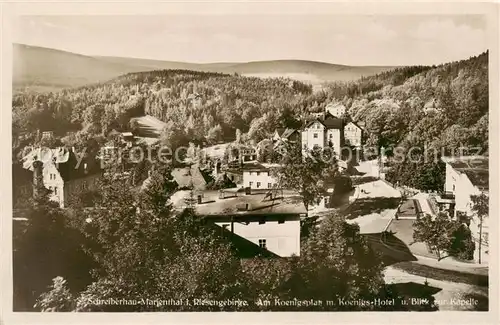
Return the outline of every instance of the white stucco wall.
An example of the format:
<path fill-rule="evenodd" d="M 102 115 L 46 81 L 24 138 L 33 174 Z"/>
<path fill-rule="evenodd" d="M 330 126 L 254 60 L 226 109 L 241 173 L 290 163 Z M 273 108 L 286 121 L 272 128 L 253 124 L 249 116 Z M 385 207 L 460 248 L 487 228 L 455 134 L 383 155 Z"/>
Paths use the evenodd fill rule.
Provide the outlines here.
<path fill-rule="evenodd" d="M 244 187 L 249 187 L 253 189 L 258 189 L 256 188 L 263 189 L 270 188 L 268 185 L 271 184 L 271 188 L 274 184 L 277 184 L 277 179 L 271 175 L 271 171 L 243 171 L 243 183 Z M 257 183 L 260 182 L 260 186 L 258 188 Z"/>
<path fill-rule="evenodd" d="M 362 137 L 362 133 L 361 129 L 351 122 L 345 126 L 344 131 L 344 138 L 346 142 L 354 146 L 360 146 L 361 144 Z"/>
<path fill-rule="evenodd" d="M 234 233 L 258 245 L 259 245 L 259 239 L 266 239 L 266 248 L 270 251 L 282 257 L 286 257 L 294 255 L 300 255 L 300 222 L 297 217 L 297 220 L 285 220 L 285 222 L 280 224 L 278 221 L 267 221 L 263 224 L 259 224 L 258 222 L 252 222 L 247 225 L 243 223 L 234 223 Z M 222 227 L 225 223 L 227 229 L 230 230 L 230 224 L 227 222 L 220 222 L 216 224 Z"/>
<path fill-rule="evenodd" d="M 455 193 L 456 184 L 460 176 L 460 174 L 454 169 L 453 169 L 451 165 L 447 164 L 446 165 L 445 188 L 445 191 Z"/>
<path fill-rule="evenodd" d="M 321 148 L 325 147 L 325 126 L 318 122 L 311 125 L 302 132 L 302 145 L 303 149 L 305 144 L 309 150 L 312 150 L 315 145 Z M 317 135 L 315 138 L 315 134 Z"/>
<path fill-rule="evenodd" d="M 327 137 L 324 145 L 328 145 L 330 140 L 333 144 L 333 149 L 337 156 L 340 154 L 341 146 L 341 131 L 338 129 L 331 129 L 327 130 Z"/>
<path fill-rule="evenodd" d="M 344 105 L 340 104 L 330 104 L 326 106 L 325 110 L 331 114 L 337 117 L 341 117 L 346 112 L 346 108 Z"/>
<path fill-rule="evenodd" d="M 472 184 L 468 178 L 465 174 L 460 174 L 455 184 L 455 200 L 456 204 L 455 209 L 458 211 L 464 212 L 468 215 L 472 215 L 472 201 L 470 197 L 471 195 L 475 195 L 480 194 L 480 190 Z"/>
<path fill-rule="evenodd" d="M 452 185 L 455 184 L 455 190 L 453 191 L 455 195 L 455 211 L 465 212 L 471 218 L 469 228 L 473 237 L 475 238 L 476 248 L 474 255 L 474 258 L 477 262 L 479 258 L 479 243 L 480 221 L 472 210 L 473 205 L 471 195 L 478 195 L 482 192 L 471 183 L 466 174 L 460 174 L 458 173 L 450 167 L 448 172 L 448 166 L 447 164 L 446 189 L 452 191 Z M 481 257 L 482 263 L 487 262 L 488 258 L 488 244 L 486 239 L 489 237 L 489 219 L 487 216 L 483 221 L 482 229 L 483 243 L 482 241 Z"/>
<path fill-rule="evenodd" d="M 43 181 L 44 187 L 52 191 L 49 195 L 49 200 L 59 203 L 60 207 L 64 207 L 64 182 L 59 172 L 56 168 L 54 164 L 50 162 L 44 164 L 42 172 L 43 174 Z"/>

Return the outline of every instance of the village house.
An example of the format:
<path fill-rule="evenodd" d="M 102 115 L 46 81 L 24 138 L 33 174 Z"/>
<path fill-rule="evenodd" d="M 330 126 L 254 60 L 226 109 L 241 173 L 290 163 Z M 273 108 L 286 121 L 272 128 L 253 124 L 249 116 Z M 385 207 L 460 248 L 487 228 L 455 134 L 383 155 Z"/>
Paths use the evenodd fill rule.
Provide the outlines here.
<path fill-rule="evenodd" d="M 273 174 L 273 170 L 279 167 L 279 164 L 256 163 L 245 163 L 241 168 L 243 172 L 243 186 L 253 189 L 269 189 L 275 187 L 279 187 L 279 181 Z"/>
<path fill-rule="evenodd" d="M 174 180 L 177 184 L 178 188 L 183 189 L 192 187 L 197 190 L 205 190 L 207 183 L 201 172 L 199 167 L 197 164 L 193 164 L 193 165 L 185 167 L 174 168 L 171 173 Z"/>
<path fill-rule="evenodd" d="M 195 193 L 196 201 L 194 205 L 196 214 L 205 220 L 233 234 L 243 240 L 250 242 L 254 245 L 281 257 L 288 257 L 294 255 L 300 255 L 300 220 L 307 215 L 305 208 L 299 195 L 292 191 L 265 190 L 254 191 L 250 194 L 234 189 L 216 191 L 203 191 Z M 175 193 L 174 202 L 174 207 L 181 210 L 188 205 L 179 196 L 188 199 L 190 195 L 189 191 Z"/>
<path fill-rule="evenodd" d="M 272 139 L 275 144 L 275 146 L 285 142 L 287 141 L 290 142 L 295 142 L 300 140 L 300 134 L 298 130 L 290 128 L 280 128 L 276 129 L 272 137 Z"/>
<path fill-rule="evenodd" d="M 344 143 L 343 128 L 343 124 L 342 120 L 327 112 L 324 119 L 315 119 L 307 123 L 302 132 L 302 145 L 303 151 L 314 149 L 316 147 L 322 148 L 331 147 L 337 156 L 341 154 L 341 149 Z"/>
<path fill-rule="evenodd" d="M 479 235 L 479 221 L 472 209 L 473 205 L 471 198 L 472 195 L 478 195 L 482 193 L 489 194 L 489 161 L 488 157 L 482 156 L 463 156 L 461 157 L 442 157 L 442 161 L 446 163 L 446 172 L 444 193 L 435 198 L 440 210 L 449 212 L 452 217 L 459 218 L 468 224 L 476 243 L 476 252 L 478 251 Z M 489 218 L 485 218 L 482 225 L 483 247 L 482 251 L 483 253 L 482 259 L 486 260 L 485 256 L 488 249 L 487 245 L 489 233 Z"/>
<path fill-rule="evenodd" d="M 256 148 L 250 145 L 247 145 L 240 144 L 236 145 L 232 145 L 226 146 L 226 150 L 228 157 L 228 161 L 231 162 L 237 161 L 241 162 L 245 162 L 254 161 L 257 159 L 257 152 Z"/>
<path fill-rule="evenodd" d="M 343 104 L 339 103 L 329 103 L 325 108 L 326 113 L 329 113 L 335 117 L 340 118 L 344 116 L 347 110 L 345 106 Z"/>
<path fill-rule="evenodd" d="M 94 159 L 85 159 L 79 161 L 74 149 L 63 148 L 63 147 L 53 149 L 40 147 L 33 150 L 22 159 L 23 168 L 32 172 L 34 182 L 43 182 L 37 185 L 42 185 L 50 191 L 49 199 L 58 203 L 61 208 L 67 207 L 69 201 L 73 196 L 94 188 L 98 180 L 103 174 L 98 162 Z"/>
<path fill-rule="evenodd" d="M 344 137 L 345 143 L 352 146 L 357 148 L 361 148 L 362 144 L 363 130 L 357 123 L 353 122 L 350 122 L 345 125 L 344 130 Z"/>

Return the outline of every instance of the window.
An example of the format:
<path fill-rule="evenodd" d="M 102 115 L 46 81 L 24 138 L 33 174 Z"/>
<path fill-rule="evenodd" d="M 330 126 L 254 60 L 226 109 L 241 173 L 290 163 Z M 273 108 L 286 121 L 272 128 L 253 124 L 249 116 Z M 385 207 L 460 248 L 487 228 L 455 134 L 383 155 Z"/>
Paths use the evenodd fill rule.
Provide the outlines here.
<path fill-rule="evenodd" d="M 249 183 L 249 187 L 252 187 L 253 186 L 253 182 L 251 180 Z"/>
<path fill-rule="evenodd" d="M 267 248 L 266 243 L 266 239 L 259 239 L 259 247 L 266 249 Z"/>
<path fill-rule="evenodd" d="M 259 176 L 260 176 L 260 172 L 256 172 L 256 175 Z"/>
<path fill-rule="evenodd" d="M 261 182 L 257 182 L 257 188 L 260 188 L 261 184 Z"/>
<path fill-rule="evenodd" d="M 318 138 L 318 133 L 314 133 L 313 136 L 314 138 Z"/>
<path fill-rule="evenodd" d="M 261 220 L 260 219 L 259 224 L 264 224 L 267 222 L 265 220 Z"/>
<path fill-rule="evenodd" d="M 86 189 L 87 188 L 87 184 L 86 181 L 82 181 L 81 189 L 82 187 L 82 189 Z"/>
<path fill-rule="evenodd" d="M 278 219 L 278 224 L 284 224 L 285 222 L 285 220 L 284 219 L 280 219 L 279 221 Z"/>
<path fill-rule="evenodd" d="M 453 189 L 451 190 L 455 191 L 455 184 L 453 184 Z"/>
<path fill-rule="evenodd" d="M 332 138 L 333 138 L 333 134 L 330 133 L 329 137 Z"/>
<path fill-rule="evenodd" d="M 272 183 L 268 183 L 268 188 L 272 188 Z"/>
<path fill-rule="evenodd" d="M 54 194 L 57 195 L 58 194 L 57 187 L 54 187 Z"/>

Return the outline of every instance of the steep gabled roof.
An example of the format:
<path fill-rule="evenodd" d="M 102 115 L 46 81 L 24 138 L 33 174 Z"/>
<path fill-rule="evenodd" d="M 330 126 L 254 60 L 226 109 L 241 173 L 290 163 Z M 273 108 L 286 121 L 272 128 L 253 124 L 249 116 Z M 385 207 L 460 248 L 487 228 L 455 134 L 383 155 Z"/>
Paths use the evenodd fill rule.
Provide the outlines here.
<path fill-rule="evenodd" d="M 40 161 L 44 163 L 44 165 L 49 164 L 54 164 L 65 182 L 75 179 L 86 177 L 93 174 L 101 173 L 102 171 L 97 160 L 90 158 L 84 158 L 80 162 L 73 150 L 64 147 L 52 148 L 40 147 L 32 150 L 29 154 L 22 158 L 23 162 L 23 168 L 33 171 L 33 161 Z"/>
<path fill-rule="evenodd" d="M 286 131 L 286 128 L 277 128 L 276 131 L 279 137 L 280 136 L 281 138 L 282 134 Z"/>
<path fill-rule="evenodd" d="M 352 124 L 362 130 L 364 130 L 362 126 L 361 126 L 356 122 L 352 121 L 348 123 L 347 122 L 347 126 L 348 124 Z"/>
<path fill-rule="evenodd" d="M 281 137 L 287 139 L 295 132 L 297 131 L 296 129 L 288 128 L 282 133 Z"/>
<path fill-rule="evenodd" d="M 198 165 L 193 165 L 190 167 L 178 168 L 174 168 L 171 173 L 172 176 L 177 184 L 179 188 L 188 188 L 192 186 L 196 190 L 204 190 L 207 184 L 202 174 L 199 169 Z"/>
<path fill-rule="evenodd" d="M 320 119 L 316 118 L 314 119 L 309 121 L 305 126 L 305 128 L 307 128 L 313 124 L 317 122 L 321 124 L 326 127 L 327 127 Z"/>
<path fill-rule="evenodd" d="M 460 173 L 465 174 L 472 184 L 482 190 L 489 190 L 489 158 L 486 156 L 463 156 L 461 157 L 442 157 L 442 161 L 449 164 L 455 170 Z"/>

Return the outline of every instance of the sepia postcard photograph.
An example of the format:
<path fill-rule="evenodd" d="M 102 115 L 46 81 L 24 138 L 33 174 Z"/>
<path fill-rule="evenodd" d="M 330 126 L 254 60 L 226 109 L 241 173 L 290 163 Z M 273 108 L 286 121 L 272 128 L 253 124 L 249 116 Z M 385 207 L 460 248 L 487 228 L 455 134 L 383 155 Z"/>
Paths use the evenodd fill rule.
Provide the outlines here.
<path fill-rule="evenodd" d="M 495 3 L 469 4 L 378 3 L 208 2 L 177 3 L 90 3 L 32 3 L 4 4 L 2 23 L 2 144 L 7 155 L 2 160 L 2 287 L 3 318 L 6 324 L 23 324 L 18 315 L 59 317 L 41 322 L 46 323 L 92 314 L 106 316 L 108 321 L 131 322 L 138 313 L 198 316 L 198 324 L 226 314 L 239 324 L 252 315 L 280 315 L 282 323 L 314 323 L 314 312 L 331 312 L 330 322 L 354 315 L 377 315 L 380 322 L 405 323 L 424 318 L 445 323 L 450 320 L 445 312 L 464 322 L 466 316 L 498 318 L 498 115 L 498 8 Z"/>

